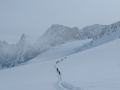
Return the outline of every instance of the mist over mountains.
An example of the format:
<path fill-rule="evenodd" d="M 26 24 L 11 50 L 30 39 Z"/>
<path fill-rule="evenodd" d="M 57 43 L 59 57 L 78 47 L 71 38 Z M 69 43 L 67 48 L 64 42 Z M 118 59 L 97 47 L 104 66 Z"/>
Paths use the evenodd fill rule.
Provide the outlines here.
<path fill-rule="evenodd" d="M 23 34 L 20 39 L 16 44 L 9 44 L 5 41 L 0 41 L 0 67 L 1 69 L 6 68 L 8 68 L 16 66 L 20 64 L 28 61 L 39 55 L 43 52 L 44 52 L 52 47 L 66 43 L 70 41 L 72 41 L 79 40 L 79 41 L 87 39 L 94 39 L 89 43 L 84 45 L 77 49 L 78 52 L 94 47 L 108 42 L 113 40 L 119 37 L 120 35 L 120 21 L 115 23 L 114 23 L 110 25 L 101 25 L 97 24 L 90 26 L 84 27 L 83 29 L 79 29 L 76 27 L 71 28 L 66 26 L 55 24 L 50 27 L 43 35 L 39 37 L 37 41 L 33 44 L 29 43 L 27 40 L 27 38 L 30 38 L 27 35 Z"/>

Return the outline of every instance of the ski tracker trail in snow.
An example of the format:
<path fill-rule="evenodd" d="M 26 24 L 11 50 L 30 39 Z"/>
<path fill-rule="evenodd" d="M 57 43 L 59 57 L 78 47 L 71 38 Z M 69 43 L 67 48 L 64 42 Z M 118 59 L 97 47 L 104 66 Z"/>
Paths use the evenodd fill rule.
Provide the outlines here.
<path fill-rule="evenodd" d="M 62 86 L 61 85 L 61 79 L 62 81 L 61 74 L 60 76 L 58 72 L 57 72 L 58 76 L 58 78 L 57 82 L 54 83 L 54 85 L 55 89 L 60 90 L 64 90 Z M 54 66 L 56 70 L 59 68 L 56 66 L 56 63 Z"/>
<path fill-rule="evenodd" d="M 56 70 L 58 75 L 58 79 L 54 84 L 55 89 L 60 90 L 84 90 L 79 88 L 80 87 L 75 87 L 68 83 L 64 81 L 63 83 L 62 78 L 62 76 L 61 71 L 60 73 L 58 66 L 57 68 L 57 64 L 62 63 L 62 61 L 66 59 L 66 56 L 63 60 L 63 57 L 59 62 L 58 60 L 54 66 Z"/>
<path fill-rule="evenodd" d="M 47 57 L 46 61 L 37 61 L 42 59 L 41 57 L 35 58 L 31 62 L 17 67 L 1 70 L 0 71 L 0 90 L 120 90 L 120 38 L 105 44 L 78 53 L 70 54 L 66 55 L 65 53 L 65 49 L 68 45 L 64 48 L 62 46 L 58 48 L 54 48 L 54 51 L 57 49 L 58 50 L 56 51 L 62 50 L 64 50 L 63 52 L 61 51 L 60 52 L 53 52 L 53 49 L 47 51 L 46 50 L 47 54 L 44 53 L 44 57 Z M 52 56 L 53 55 L 55 59 L 52 59 L 48 60 L 50 56 Z M 73 46 L 73 44 L 78 45 L 77 43 L 69 43 L 69 46 L 71 45 Z M 60 76 L 56 69 L 57 67 L 60 72 Z M 57 54 L 61 55 L 60 59 L 58 56 L 56 59 Z M 66 56 L 67 56 L 67 58 L 63 60 L 61 59 Z M 48 53 L 50 53 L 50 51 L 52 51 L 52 55 Z M 72 47 L 71 50 L 76 49 Z M 59 61 L 57 65 L 56 62 Z"/>

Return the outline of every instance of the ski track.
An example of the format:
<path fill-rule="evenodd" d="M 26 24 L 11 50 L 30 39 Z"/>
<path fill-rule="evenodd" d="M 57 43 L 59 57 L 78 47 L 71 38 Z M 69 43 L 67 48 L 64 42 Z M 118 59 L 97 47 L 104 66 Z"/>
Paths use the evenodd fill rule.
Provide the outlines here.
<path fill-rule="evenodd" d="M 62 80 L 62 76 L 58 74 L 58 81 L 54 83 L 54 85 L 55 89 L 60 90 L 67 90 L 65 89 L 70 90 L 84 90 L 78 87 L 75 87 L 72 85 L 64 81 L 65 82 L 61 82 Z M 63 60 L 63 57 L 59 62 L 58 60 L 54 66 L 56 70 L 58 67 L 56 66 L 57 64 L 65 59 L 66 59 L 66 56 Z"/>
<path fill-rule="evenodd" d="M 61 85 L 65 88 L 69 90 L 84 90 L 80 88 L 79 87 L 75 87 L 69 84 L 70 83 L 62 82 Z"/>
<path fill-rule="evenodd" d="M 58 79 L 57 82 L 54 83 L 54 87 L 58 90 L 64 90 L 60 85 L 61 83 L 60 82 L 62 79 L 60 75 L 58 75 Z M 56 63 L 55 66 L 54 65 L 55 69 L 57 69 Z"/>

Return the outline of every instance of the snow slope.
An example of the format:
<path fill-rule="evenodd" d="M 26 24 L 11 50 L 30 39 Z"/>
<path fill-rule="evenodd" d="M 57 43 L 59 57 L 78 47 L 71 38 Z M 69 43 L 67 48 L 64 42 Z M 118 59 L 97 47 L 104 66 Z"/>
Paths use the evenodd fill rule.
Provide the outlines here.
<path fill-rule="evenodd" d="M 69 56 L 66 60 L 65 60 L 59 64 L 58 65 L 59 68 L 62 73 L 62 79 L 67 82 L 68 82 L 73 85 L 79 86 L 85 90 L 120 90 L 120 39 L 117 39 L 113 41 L 103 45 L 90 49 L 74 55 Z"/>
<path fill-rule="evenodd" d="M 110 42 L 103 45 L 80 52 L 76 54 L 70 55 L 65 58 L 65 56 L 62 61 L 62 58 L 61 58 L 54 60 L 47 61 L 43 62 L 35 63 L 28 64 L 12 68 L 6 69 L 0 71 L 0 90 L 120 90 L 120 39 L 116 39 L 116 40 Z M 61 75 L 59 76 L 56 70 L 57 67 L 61 73 Z M 68 43 L 72 45 L 74 43 Z M 59 61 L 60 62 L 56 64 L 57 61 Z M 33 60 L 34 61 L 36 58 L 33 59 Z M 61 47 L 60 47 L 61 49 L 63 48 Z M 53 54 L 56 55 L 56 53 Z M 63 53 L 58 53 L 61 54 Z M 47 53 L 46 56 L 47 58 Z"/>
<path fill-rule="evenodd" d="M 86 44 L 80 48 L 77 48 L 77 50 L 78 52 L 88 49 L 101 45 L 109 42 L 116 39 L 116 38 L 120 37 L 120 22 L 115 22 L 117 23 L 114 23 L 110 25 L 108 25 L 101 29 L 101 32 L 95 35 L 95 36 L 91 42 Z"/>
<path fill-rule="evenodd" d="M 42 61 L 46 61 L 55 59 L 69 55 L 76 53 L 77 53 L 77 50 L 75 49 L 79 48 L 84 45 L 90 42 L 92 39 L 85 39 L 87 40 L 75 41 L 70 41 L 67 43 L 53 47 L 46 51 L 42 53 L 34 59 L 27 62 L 25 63 L 33 63 Z"/>
<path fill-rule="evenodd" d="M 40 54 L 42 54 L 40 57 L 42 58 L 45 53 L 42 53 L 49 49 L 51 49 L 49 53 L 52 57 L 53 55 L 51 51 L 53 48 L 54 47 L 58 48 L 59 46 L 60 45 L 65 44 L 71 41 L 74 41 L 79 40 L 79 41 L 87 39 L 93 39 L 92 41 L 80 47 L 79 46 L 75 47 L 74 51 L 69 51 L 67 50 L 66 54 L 62 55 L 62 56 L 70 54 L 77 52 L 79 52 L 92 48 L 96 46 L 101 45 L 108 42 L 113 40 L 119 37 L 120 37 L 120 21 L 115 23 L 114 23 L 110 25 L 101 25 L 97 24 L 90 26 L 84 27 L 83 29 L 79 29 L 76 27 L 71 28 L 69 27 L 57 24 L 53 25 L 41 36 L 39 38 L 34 44 L 30 43 L 31 39 L 27 37 L 29 36 L 24 34 L 23 34 L 17 44 L 13 45 L 9 45 L 8 43 L 4 41 L 0 41 L 0 69 L 8 68 L 12 67 L 17 66 L 24 63 L 25 62 L 29 61 L 34 58 Z M 61 55 L 57 54 L 58 53 L 54 50 L 52 50 L 56 52 L 56 57 L 61 57 Z M 49 57 L 49 58 L 54 59 L 56 58 L 53 58 Z"/>

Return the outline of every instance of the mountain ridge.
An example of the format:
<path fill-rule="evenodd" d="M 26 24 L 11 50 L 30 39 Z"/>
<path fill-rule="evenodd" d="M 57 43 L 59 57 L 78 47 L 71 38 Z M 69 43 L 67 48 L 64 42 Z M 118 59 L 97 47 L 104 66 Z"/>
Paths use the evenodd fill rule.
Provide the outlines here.
<path fill-rule="evenodd" d="M 28 38 L 28 36 L 24 34 L 21 37 L 17 44 L 9 45 L 7 42 L 3 41 L 0 42 L 0 52 L 1 50 L 0 57 L 0 65 L 1 69 L 3 68 L 7 68 L 17 66 L 17 65 L 28 61 L 32 59 L 41 53 L 51 48 L 52 47 L 63 44 L 70 41 L 81 40 L 90 39 L 94 39 L 89 43 L 84 45 L 77 49 L 78 52 L 97 46 L 106 43 L 115 39 L 120 36 L 120 21 L 115 23 L 114 23 L 110 25 L 102 25 L 96 24 L 91 26 L 87 26 L 82 29 L 80 29 L 76 27 L 71 28 L 69 27 L 57 24 L 53 24 L 42 36 L 41 35 L 35 44 L 33 44 L 33 45 L 26 41 L 26 38 Z"/>

